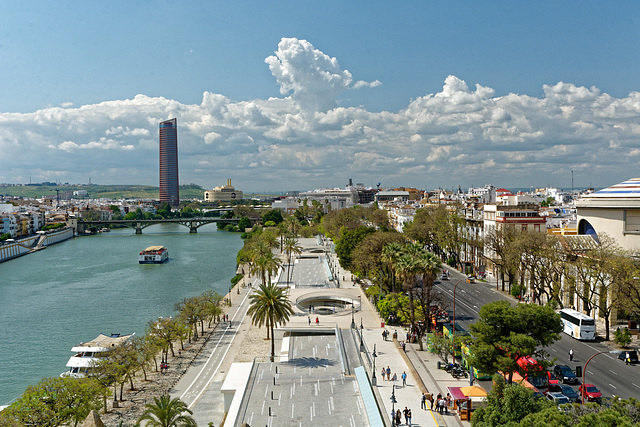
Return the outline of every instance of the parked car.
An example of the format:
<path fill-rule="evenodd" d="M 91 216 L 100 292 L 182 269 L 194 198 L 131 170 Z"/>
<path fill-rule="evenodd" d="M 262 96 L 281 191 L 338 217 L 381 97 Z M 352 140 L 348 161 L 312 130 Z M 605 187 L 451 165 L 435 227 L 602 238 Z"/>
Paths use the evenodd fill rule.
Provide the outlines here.
<path fill-rule="evenodd" d="M 580 398 L 579 394 L 575 391 L 573 387 L 564 384 L 559 386 L 561 389 L 561 393 L 565 396 L 572 402 L 580 402 Z"/>
<path fill-rule="evenodd" d="M 449 277 L 447 273 L 442 273 L 441 278 L 441 280 L 449 280 Z"/>
<path fill-rule="evenodd" d="M 569 383 L 574 384 L 578 384 L 578 378 L 570 367 L 566 365 L 558 365 L 554 367 L 553 372 L 557 378 L 561 380 L 565 384 Z"/>
<path fill-rule="evenodd" d="M 558 405 L 571 403 L 569 399 L 564 395 L 561 393 L 555 392 L 551 392 L 546 394 L 546 396 L 548 400 L 552 401 L 556 404 Z"/>
<path fill-rule="evenodd" d="M 548 375 L 549 384 L 552 385 L 559 385 L 560 382 L 558 377 L 553 372 L 547 371 Z"/>
<path fill-rule="evenodd" d="M 636 351 L 624 351 L 618 355 L 618 359 L 623 360 L 624 360 L 626 364 L 634 364 L 638 363 L 638 355 Z"/>
<path fill-rule="evenodd" d="M 467 283 L 475 283 L 476 280 L 474 276 L 468 276 L 467 279 Z"/>
<path fill-rule="evenodd" d="M 581 384 L 578 389 L 579 396 L 584 396 L 588 401 L 595 402 L 599 401 L 602 397 L 602 393 L 597 389 L 595 385 L 591 384 Z"/>

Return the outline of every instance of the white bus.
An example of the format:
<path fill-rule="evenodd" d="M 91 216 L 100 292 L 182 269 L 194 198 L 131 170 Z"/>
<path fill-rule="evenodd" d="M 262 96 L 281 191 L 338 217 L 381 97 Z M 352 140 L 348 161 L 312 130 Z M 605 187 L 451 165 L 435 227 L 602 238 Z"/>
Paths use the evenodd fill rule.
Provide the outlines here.
<path fill-rule="evenodd" d="M 559 311 L 563 325 L 563 332 L 571 336 L 576 339 L 583 340 L 595 340 L 595 323 L 594 319 L 573 309 L 564 308 Z"/>

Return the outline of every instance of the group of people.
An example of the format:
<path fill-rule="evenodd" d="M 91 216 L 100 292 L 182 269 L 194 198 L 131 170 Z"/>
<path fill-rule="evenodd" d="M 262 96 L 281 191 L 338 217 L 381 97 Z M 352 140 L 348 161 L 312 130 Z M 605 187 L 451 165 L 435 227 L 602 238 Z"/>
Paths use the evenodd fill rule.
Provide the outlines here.
<path fill-rule="evenodd" d="M 434 401 L 432 396 L 430 400 L 431 406 L 432 411 L 435 402 L 435 410 L 441 414 L 448 414 L 448 408 L 451 407 L 452 399 L 450 393 L 447 393 L 446 397 L 439 393 Z"/>
<path fill-rule="evenodd" d="M 320 318 L 316 317 L 315 322 L 316 325 L 319 325 L 319 319 Z M 308 316 L 308 324 L 311 325 L 311 318 L 312 317 Z"/>
<path fill-rule="evenodd" d="M 399 408 L 395 411 L 391 410 L 391 417 L 393 421 L 394 425 L 401 425 L 401 420 L 403 414 L 404 416 L 406 425 L 411 426 L 411 417 L 412 419 L 411 409 L 405 407 L 403 411 L 401 412 Z"/>
<path fill-rule="evenodd" d="M 387 341 L 390 334 L 388 330 L 384 329 L 382 332 L 383 341 Z M 393 332 L 392 339 L 397 339 L 398 337 L 398 335 L 397 330 Z"/>
<path fill-rule="evenodd" d="M 381 372 L 381 376 L 383 380 L 390 381 L 396 382 L 398 378 L 396 373 L 393 373 L 393 376 L 391 376 L 392 371 L 391 370 L 390 366 L 387 366 L 386 370 L 383 366 Z M 403 387 L 407 386 L 406 385 L 407 379 L 407 375 L 406 371 L 403 371 L 402 375 L 401 373 L 401 378 Z"/>

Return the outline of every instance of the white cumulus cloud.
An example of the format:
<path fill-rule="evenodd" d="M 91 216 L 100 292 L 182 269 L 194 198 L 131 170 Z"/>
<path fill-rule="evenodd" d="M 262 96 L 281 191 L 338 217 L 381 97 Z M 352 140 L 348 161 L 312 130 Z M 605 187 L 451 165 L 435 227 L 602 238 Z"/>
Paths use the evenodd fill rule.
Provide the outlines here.
<path fill-rule="evenodd" d="M 0 113 L 0 150 L 5 166 L 0 171 L 0 182 L 53 181 L 85 182 L 90 175 L 94 182 L 157 184 L 158 122 L 177 117 L 180 182 L 195 182 L 209 188 L 232 178 L 236 187 L 248 190 L 306 189 L 345 184 L 349 177 L 366 185 L 398 186 L 405 185 L 437 187 L 455 184 L 482 185 L 490 182 L 500 186 L 563 185 L 570 170 L 583 171 L 593 185 L 610 185 L 633 176 L 640 150 L 640 92 L 630 92 L 627 97 L 615 98 L 594 87 L 584 87 L 565 82 L 545 84 L 539 97 L 513 93 L 496 97 L 494 89 L 478 84 L 470 84 L 451 74 L 436 93 L 422 93 L 397 112 L 372 112 L 363 107 L 337 108 L 336 97 L 347 90 L 378 86 L 380 82 L 355 81 L 350 72 L 341 68 L 336 58 L 326 55 L 304 39 L 284 38 L 266 61 L 283 97 L 237 101 L 216 93 L 204 92 L 200 104 L 184 104 L 176 100 L 140 94 L 131 99 L 102 102 L 88 105 L 51 107 L 28 113 Z"/>

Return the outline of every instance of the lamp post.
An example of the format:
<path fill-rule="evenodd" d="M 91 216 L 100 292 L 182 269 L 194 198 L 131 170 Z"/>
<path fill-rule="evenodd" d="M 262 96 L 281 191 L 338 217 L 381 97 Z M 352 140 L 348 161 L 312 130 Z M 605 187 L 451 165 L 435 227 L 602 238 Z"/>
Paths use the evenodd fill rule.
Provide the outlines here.
<path fill-rule="evenodd" d="M 395 425 L 395 418 L 394 420 L 395 414 L 395 406 L 394 406 L 397 401 L 395 395 L 395 384 L 393 384 L 392 387 L 392 394 L 390 399 L 392 403 L 392 414 L 393 412 L 392 419 L 392 425 Z"/>
<path fill-rule="evenodd" d="M 354 301 L 352 298 L 352 321 L 351 326 L 353 330 L 356 326 L 355 327 L 354 314 Z"/>
<path fill-rule="evenodd" d="M 455 361 L 455 338 L 456 326 L 455 322 L 456 318 L 456 290 L 457 286 L 465 279 L 461 279 L 454 285 L 453 292 L 453 319 L 452 323 L 453 329 L 452 327 L 453 346 L 454 350 L 453 353 L 454 363 Z"/>
<path fill-rule="evenodd" d="M 374 386 L 377 386 L 376 369 L 375 365 L 375 361 L 377 356 L 376 349 L 376 345 L 374 342 L 374 349 L 372 354 L 373 360 L 372 382 L 373 387 Z"/>
<path fill-rule="evenodd" d="M 613 354 L 619 354 L 622 352 L 618 350 L 614 350 L 612 351 L 601 351 L 596 353 L 589 358 L 585 364 L 583 370 L 583 378 L 581 387 L 582 387 L 581 397 L 582 401 L 582 404 L 584 404 L 584 397 L 586 390 L 585 383 L 586 385 L 586 371 L 588 363 L 596 356 L 600 354 L 606 353 Z"/>

